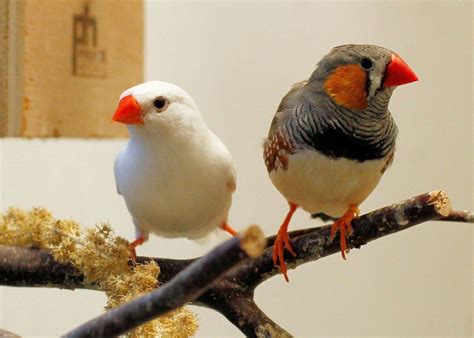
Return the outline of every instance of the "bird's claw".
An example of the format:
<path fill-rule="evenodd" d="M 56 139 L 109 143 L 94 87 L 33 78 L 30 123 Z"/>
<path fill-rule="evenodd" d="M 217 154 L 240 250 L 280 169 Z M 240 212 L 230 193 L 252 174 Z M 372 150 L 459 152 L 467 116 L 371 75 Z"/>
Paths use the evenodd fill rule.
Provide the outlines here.
<path fill-rule="evenodd" d="M 338 230 L 340 234 L 340 245 L 342 258 L 346 261 L 346 256 L 345 254 L 349 252 L 349 248 L 347 248 L 346 238 L 352 236 L 353 230 L 351 223 L 353 219 L 359 215 L 359 210 L 357 206 L 351 205 L 342 217 L 335 221 L 332 226 L 331 231 L 330 238 L 332 242 Z"/>
<path fill-rule="evenodd" d="M 273 260 L 274 266 L 279 266 L 280 270 L 284 276 L 285 280 L 289 283 L 289 279 L 287 273 L 287 268 L 286 263 L 284 257 L 284 249 L 288 250 L 293 256 L 296 256 L 296 252 L 293 249 L 291 245 L 288 233 L 285 231 L 279 231 L 275 239 L 273 251 Z"/>
<path fill-rule="evenodd" d="M 139 237 L 137 238 L 129 244 L 130 253 L 130 257 L 132 261 L 135 261 L 137 257 L 136 251 L 136 247 L 143 244 L 146 240 L 144 237 Z"/>
<path fill-rule="evenodd" d="M 133 261 L 135 261 L 137 257 L 136 251 L 135 247 L 130 247 L 130 259 Z"/>

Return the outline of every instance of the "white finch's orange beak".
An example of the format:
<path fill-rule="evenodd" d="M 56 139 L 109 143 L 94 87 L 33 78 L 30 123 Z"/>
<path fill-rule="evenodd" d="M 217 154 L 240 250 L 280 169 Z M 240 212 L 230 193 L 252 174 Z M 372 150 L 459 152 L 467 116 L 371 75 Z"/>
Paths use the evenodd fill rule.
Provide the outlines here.
<path fill-rule="evenodd" d="M 141 114 L 141 110 L 140 106 L 137 101 L 132 95 L 129 95 L 124 97 L 120 100 L 119 104 L 112 118 L 113 121 L 120 122 L 126 124 L 143 124 L 143 119 Z"/>
<path fill-rule="evenodd" d="M 392 53 L 392 59 L 386 68 L 385 79 L 382 86 L 397 86 L 417 81 L 418 79 L 417 75 L 414 72 L 398 55 Z"/>

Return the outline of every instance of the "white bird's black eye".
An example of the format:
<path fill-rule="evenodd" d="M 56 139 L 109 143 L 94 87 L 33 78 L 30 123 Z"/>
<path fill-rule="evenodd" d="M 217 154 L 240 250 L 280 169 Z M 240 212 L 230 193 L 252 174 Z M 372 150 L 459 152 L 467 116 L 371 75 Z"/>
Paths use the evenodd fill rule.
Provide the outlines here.
<path fill-rule="evenodd" d="M 165 99 L 161 97 L 157 98 L 156 98 L 153 103 L 154 105 L 157 109 L 161 109 L 165 107 L 167 102 L 166 99 Z"/>
<path fill-rule="evenodd" d="M 366 70 L 370 70 L 372 68 L 373 64 L 373 63 L 370 59 L 366 58 L 363 58 L 360 62 L 361 67 Z"/>

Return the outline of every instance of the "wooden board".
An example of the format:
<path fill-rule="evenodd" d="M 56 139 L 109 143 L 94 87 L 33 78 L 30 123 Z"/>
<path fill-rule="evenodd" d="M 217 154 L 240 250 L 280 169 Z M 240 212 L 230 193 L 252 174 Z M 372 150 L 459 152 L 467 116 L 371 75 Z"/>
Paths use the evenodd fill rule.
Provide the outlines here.
<path fill-rule="evenodd" d="M 127 88 L 143 81 L 143 0 L 0 0 L 0 136 L 42 137 L 118 137 L 127 135 L 126 127 L 110 121 L 118 101 L 119 94 Z"/>

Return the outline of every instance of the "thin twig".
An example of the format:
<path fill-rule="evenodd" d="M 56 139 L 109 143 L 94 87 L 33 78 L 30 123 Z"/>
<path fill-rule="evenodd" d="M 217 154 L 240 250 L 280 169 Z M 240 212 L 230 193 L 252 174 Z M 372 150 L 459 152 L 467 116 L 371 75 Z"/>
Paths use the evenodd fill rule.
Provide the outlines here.
<path fill-rule="evenodd" d="M 437 219 L 440 221 L 460 222 L 467 223 L 474 223 L 474 213 L 467 211 L 452 211 L 448 216 Z"/>

